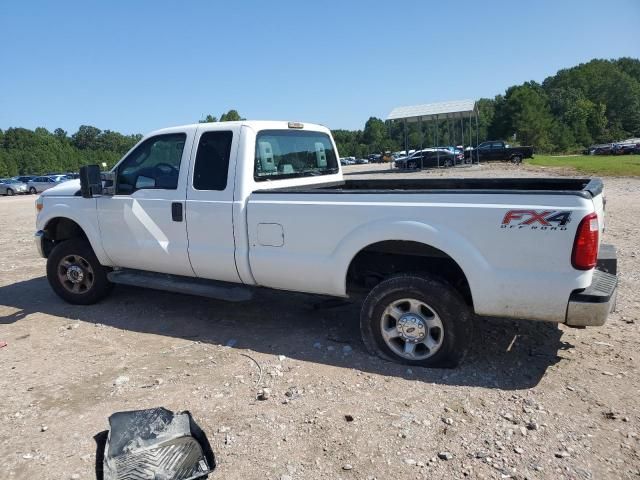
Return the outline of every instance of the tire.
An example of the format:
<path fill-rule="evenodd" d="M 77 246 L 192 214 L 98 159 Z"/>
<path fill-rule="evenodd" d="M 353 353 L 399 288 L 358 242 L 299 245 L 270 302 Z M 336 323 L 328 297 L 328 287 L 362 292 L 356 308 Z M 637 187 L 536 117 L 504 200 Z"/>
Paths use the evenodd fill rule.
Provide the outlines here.
<path fill-rule="evenodd" d="M 417 162 L 408 162 L 407 164 L 407 168 L 410 169 L 417 169 Z"/>
<path fill-rule="evenodd" d="M 451 159 L 446 159 L 444 163 L 444 167 L 447 168 L 449 168 L 453 166 L 453 163 Z"/>
<path fill-rule="evenodd" d="M 383 281 L 373 288 L 363 303 L 360 316 L 360 324 L 363 341 L 370 353 L 393 362 L 425 367 L 452 368 L 456 366 L 463 360 L 472 337 L 472 317 L 470 309 L 457 291 L 444 281 L 426 275 L 408 274 L 394 275 Z M 409 343 L 415 343 L 412 354 L 408 353 L 400 354 Z M 409 301 L 417 303 L 420 307 L 417 321 L 413 306 Z M 406 341 L 405 337 L 414 335 L 412 340 Z M 395 305 L 394 315 L 388 314 Z M 420 328 L 420 318 L 424 321 Z M 431 349 L 425 344 L 431 343 Z M 398 337 L 390 339 L 394 334 Z"/>
<path fill-rule="evenodd" d="M 517 164 L 515 165 L 521 164 L 522 160 L 522 157 L 519 155 L 513 155 L 511 159 L 512 163 Z"/>
<path fill-rule="evenodd" d="M 10 188 L 8 188 L 6 192 L 7 197 L 8 196 L 12 196 L 14 195 L 14 191 Z"/>
<path fill-rule="evenodd" d="M 50 254 L 47 261 L 47 278 L 52 288 L 57 295 L 68 303 L 82 305 L 88 305 L 98 302 L 111 292 L 113 285 L 107 278 L 108 269 L 100 264 L 89 243 L 85 239 L 74 238 L 56 245 Z"/>
<path fill-rule="evenodd" d="M 35 187 L 30 187 L 29 189 L 29 193 L 32 194 L 37 194 L 37 191 Z"/>

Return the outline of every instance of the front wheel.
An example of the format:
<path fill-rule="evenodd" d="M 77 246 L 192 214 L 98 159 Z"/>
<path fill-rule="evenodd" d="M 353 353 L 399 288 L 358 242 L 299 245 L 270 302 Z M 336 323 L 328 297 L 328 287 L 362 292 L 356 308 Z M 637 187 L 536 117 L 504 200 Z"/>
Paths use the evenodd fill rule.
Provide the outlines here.
<path fill-rule="evenodd" d="M 37 192 L 36 188 L 34 187 L 30 187 L 29 192 L 31 194 L 36 194 Z"/>
<path fill-rule="evenodd" d="M 8 196 L 12 196 L 14 195 L 14 191 L 13 190 L 9 188 L 8 190 L 7 188 L 6 195 Z"/>
<path fill-rule="evenodd" d="M 65 241 L 57 245 L 50 254 L 47 261 L 47 277 L 50 284 L 55 293 L 68 303 L 84 305 L 92 304 L 97 302 L 109 294 L 113 285 L 107 280 L 107 269 L 100 264 L 89 243 L 85 240 L 76 238 Z"/>
<path fill-rule="evenodd" d="M 365 300 L 361 309 L 360 324 L 363 340 L 370 353 L 395 362 L 418 366 L 451 368 L 457 366 L 463 359 L 471 339 L 472 329 L 471 312 L 464 300 L 455 289 L 443 281 L 424 275 L 403 274 L 388 278 L 373 288 Z"/>

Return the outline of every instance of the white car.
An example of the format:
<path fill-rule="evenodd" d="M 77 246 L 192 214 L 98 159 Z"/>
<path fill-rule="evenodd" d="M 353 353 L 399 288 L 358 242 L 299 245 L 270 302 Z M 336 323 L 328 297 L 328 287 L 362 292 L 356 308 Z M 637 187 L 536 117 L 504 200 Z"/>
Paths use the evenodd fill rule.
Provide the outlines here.
<path fill-rule="evenodd" d="M 364 300 L 359 321 L 365 346 L 384 358 L 419 366 L 451 366 L 460 362 L 470 341 L 474 317 L 491 316 L 559 322 L 578 327 L 604 324 L 614 299 L 617 282 L 615 252 L 599 246 L 604 220 L 603 183 L 599 179 L 577 178 L 488 179 L 344 179 L 329 129 L 318 125 L 289 122 L 241 121 L 190 125 L 163 129 L 145 136 L 103 179 L 97 166 L 83 167 L 80 177 L 44 192 L 37 201 L 36 246 L 47 261 L 47 277 L 55 293 L 72 304 L 92 304 L 107 296 L 113 284 L 141 286 L 237 301 L 247 300 L 260 287 Z"/>

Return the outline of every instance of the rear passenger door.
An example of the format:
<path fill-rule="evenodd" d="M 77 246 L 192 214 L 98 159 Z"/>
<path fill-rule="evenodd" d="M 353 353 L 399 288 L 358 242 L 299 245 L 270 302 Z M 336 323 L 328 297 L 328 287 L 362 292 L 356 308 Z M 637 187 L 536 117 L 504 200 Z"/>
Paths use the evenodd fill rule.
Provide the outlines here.
<path fill-rule="evenodd" d="M 236 127 L 222 129 L 218 126 L 205 125 L 198 128 L 195 139 L 194 154 L 187 192 L 186 216 L 189 242 L 189 259 L 197 277 L 232 282 L 241 282 L 236 268 L 235 257 L 234 228 L 245 229 L 246 225 L 233 225 L 233 201 L 235 170 L 229 166 L 234 165 L 238 146 L 240 129 Z"/>
<path fill-rule="evenodd" d="M 490 160 L 491 158 L 491 151 L 492 143 L 490 142 L 485 142 L 481 144 L 480 144 L 476 150 L 478 159 L 483 161 Z"/>
<path fill-rule="evenodd" d="M 494 160 L 503 160 L 504 158 L 504 143 L 502 142 L 493 142 L 492 144 L 491 155 L 491 159 Z"/>

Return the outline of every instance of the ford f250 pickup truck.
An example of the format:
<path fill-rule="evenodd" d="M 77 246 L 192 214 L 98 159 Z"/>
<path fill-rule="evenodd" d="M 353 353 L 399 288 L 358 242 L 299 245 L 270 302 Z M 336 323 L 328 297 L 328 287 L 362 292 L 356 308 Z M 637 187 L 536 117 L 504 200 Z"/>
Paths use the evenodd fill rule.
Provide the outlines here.
<path fill-rule="evenodd" d="M 344 180 L 335 144 L 327 127 L 293 122 L 244 121 L 190 125 L 159 130 L 144 137 L 102 180 L 97 166 L 83 167 L 80 179 L 66 182 L 43 193 L 36 201 L 37 219 L 36 245 L 47 262 L 47 276 L 53 290 L 63 299 L 73 304 L 90 304 L 105 298 L 113 284 L 134 285 L 236 301 L 248 300 L 256 287 L 363 299 L 360 318 L 362 336 L 367 349 L 385 358 L 414 365 L 448 367 L 460 362 L 469 343 L 473 324 L 481 327 L 483 315 L 557 322 L 578 327 L 603 324 L 613 303 L 616 286 L 615 253 L 598 259 L 604 222 L 603 183 L 597 179 L 418 179 Z"/>
<path fill-rule="evenodd" d="M 501 141 L 487 141 L 479 144 L 477 148 L 465 151 L 465 158 L 471 158 L 475 161 L 511 161 L 512 163 L 519 164 L 525 159 L 533 157 L 533 146 L 527 146 L 513 147 Z"/>

